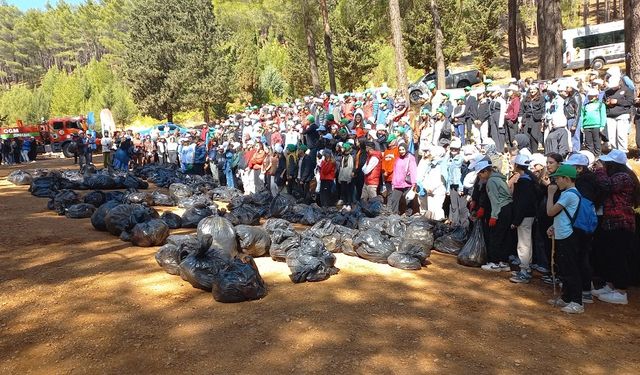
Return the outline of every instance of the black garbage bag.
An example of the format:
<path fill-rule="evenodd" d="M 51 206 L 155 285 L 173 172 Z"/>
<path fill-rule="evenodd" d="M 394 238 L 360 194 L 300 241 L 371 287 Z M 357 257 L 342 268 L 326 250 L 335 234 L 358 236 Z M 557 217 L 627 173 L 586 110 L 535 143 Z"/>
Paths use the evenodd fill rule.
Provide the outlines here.
<path fill-rule="evenodd" d="M 7 176 L 7 180 L 13 184 L 16 185 L 31 185 L 33 181 L 33 178 L 31 174 L 25 171 L 21 170 L 17 170 L 12 172 Z"/>
<path fill-rule="evenodd" d="M 239 189 L 232 188 L 225 186 L 221 186 L 216 188 L 211 191 L 212 199 L 216 201 L 226 202 L 230 202 L 235 197 L 242 196 L 243 194 Z"/>
<path fill-rule="evenodd" d="M 358 211 L 352 211 L 348 212 L 340 212 L 331 216 L 332 223 L 353 229 L 358 229 L 358 225 L 362 214 Z"/>
<path fill-rule="evenodd" d="M 170 212 L 165 212 L 161 215 L 160 219 L 164 221 L 170 229 L 177 229 L 182 227 L 182 218 L 178 215 L 174 213 Z"/>
<path fill-rule="evenodd" d="M 198 208 L 200 207 L 193 207 L 188 209 L 183 213 L 182 218 L 182 228 L 196 228 L 201 221 L 205 218 L 213 215 L 213 211 L 208 207 Z"/>
<path fill-rule="evenodd" d="M 301 283 L 307 281 L 313 282 L 325 280 L 338 273 L 339 269 L 335 267 L 335 256 L 327 250 L 319 239 L 310 236 L 308 237 L 303 237 L 299 247 L 289 250 L 286 254 L 286 262 L 291 271 L 290 279 L 295 283 Z"/>
<path fill-rule="evenodd" d="M 244 261 L 248 262 L 246 263 L 236 258 L 230 262 L 214 276 L 212 286 L 212 294 L 214 299 L 219 302 L 226 303 L 234 303 L 260 299 L 267 295 L 267 288 L 262 278 L 254 261 L 250 257 Z"/>
<path fill-rule="evenodd" d="M 467 241 L 468 234 L 467 232 L 467 228 L 460 226 L 455 226 L 453 230 L 437 239 L 434 244 L 434 249 L 440 252 L 453 255 L 457 255 Z"/>
<path fill-rule="evenodd" d="M 91 204 L 85 203 L 80 203 L 71 206 L 67 208 L 64 215 L 68 218 L 76 219 L 89 218 L 93 215 L 97 208 Z"/>
<path fill-rule="evenodd" d="M 157 190 L 153 192 L 151 196 L 153 201 L 152 205 L 159 206 L 174 206 L 177 204 L 176 203 L 173 198 L 169 195 L 160 192 L 160 191 Z"/>
<path fill-rule="evenodd" d="M 413 247 L 422 249 L 428 257 L 434 244 L 433 227 L 431 223 L 428 220 L 421 218 L 411 220 L 407 227 L 403 237 L 395 237 L 403 239 L 402 240 L 398 249 L 402 251 Z"/>
<path fill-rule="evenodd" d="M 300 235 L 293 230 L 285 229 L 276 229 L 270 234 L 271 241 L 271 245 L 269 250 L 269 254 L 274 261 L 286 261 L 286 255 L 291 250 L 300 247 L 300 243 L 301 239 Z"/>
<path fill-rule="evenodd" d="M 271 201 L 269 208 L 269 217 L 276 218 L 281 218 L 287 211 L 292 210 L 296 203 L 295 198 L 287 194 L 280 193 L 274 197 Z"/>
<path fill-rule="evenodd" d="M 141 247 L 159 246 L 164 244 L 170 233 L 169 228 L 162 219 L 154 219 L 147 222 L 136 224 L 131 233 L 131 242 L 135 245 Z"/>
<path fill-rule="evenodd" d="M 228 262 L 225 258 L 221 256 L 220 251 L 213 249 L 200 251 L 187 255 L 181 262 L 179 266 L 179 274 L 182 279 L 188 282 L 195 288 L 211 292 L 215 276 L 226 266 Z"/>
<path fill-rule="evenodd" d="M 386 222 L 385 233 L 392 237 L 404 237 L 406 230 L 406 225 L 402 217 L 398 215 L 390 215 L 386 217 Z"/>
<path fill-rule="evenodd" d="M 322 219 L 317 222 L 310 228 L 306 231 L 311 235 L 318 238 L 323 238 L 332 235 L 336 230 L 336 225 L 332 223 L 331 219 Z"/>
<path fill-rule="evenodd" d="M 145 222 L 159 218 L 158 213 L 153 208 L 141 205 L 125 204 L 121 204 L 109 210 L 109 211 L 105 219 L 106 229 L 113 235 L 120 236 L 122 232 L 130 232 L 136 224 Z"/>
<path fill-rule="evenodd" d="M 381 233 L 373 229 L 369 229 L 358 234 L 354 241 L 354 246 L 356 253 L 362 258 L 377 263 L 387 263 L 387 258 L 396 250 L 392 242 Z"/>
<path fill-rule="evenodd" d="M 462 265 L 472 267 L 479 267 L 487 262 L 487 253 L 481 221 L 476 221 L 468 239 L 458 254 L 457 258 L 457 262 Z"/>
<path fill-rule="evenodd" d="M 256 210 L 249 204 L 244 204 L 240 206 L 233 209 L 224 216 L 235 225 L 260 225 L 260 213 Z"/>
<path fill-rule="evenodd" d="M 292 230 L 293 232 L 294 228 L 293 225 L 289 222 L 283 219 L 277 218 L 268 218 L 263 225 L 263 228 L 270 234 L 277 229 L 288 230 Z"/>
<path fill-rule="evenodd" d="M 126 196 L 124 192 L 120 191 L 110 191 L 105 193 L 105 200 L 106 202 L 111 201 L 115 201 L 119 203 L 124 203 L 126 198 Z"/>
<path fill-rule="evenodd" d="M 387 219 L 384 217 L 371 218 L 367 217 L 364 217 L 359 220 L 358 227 L 359 231 L 364 231 L 372 229 L 381 232 L 386 233 L 387 223 Z"/>
<path fill-rule="evenodd" d="M 109 201 L 102 205 L 95 211 L 91 217 L 91 222 L 94 228 L 99 231 L 107 231 L 106 223 L 105 219 L 109 211 L 120 204 L 116 201 Z"/>
<path fill-rule="evenodd" d="M 131 233 L 128 231 L 122 231 L 119 237 L 121 241 L 128 242 L 132 241 L 131 240 Z"/>
<path fill-rule="evenodd" d="M 76 204 L 81 203 L 78 193 L 72 190 L 60 190 L 52 199 L 52 204 L 48 206 L 50 207 L 58 213 L 58 215 L 64 215 L 66 208 Z"/>
<path fill-rule="evenodd" d="M 196 235 L 172 235 L 167 238 L 167 243 L 159 249 L 155 256 L 157 263 L 168 273 L 174 275 L 180 275 L 180 264 L 188 255 L 200 252 L 200 245 Z"/>
<path fill-rule="evenodd" d="M 147 182 L 137 177 L 132 174 L 128 173 L 125 178 L 122 182 L 123 187 L 128 188 L 143 189 L 147 189 L 149 186 Z"/>
<path fill-rule="evenodd" d="M 241 252 L 254 257 L 259 257 L 268 254 L 271 243 L 271 239 L 267 231 L 260 227 L 256 227 L 245 225 L 239 225 L 235 227 L 236 234 L 239 241 Z"/>
<path fill-rule="evenodd" d="M 152 206 L 154 201 L 152 195 L 147 192 L 133 192 L 135 193 L 130 193 L 126 195 L 127 200 L 129 203 L 136 204 L 145 204 L 151 206 Z"/>
<path fill-rule="evenodd" d="M 298 205 L 294 206 L 293 213 L 298 220 L 294 221 L 304 225 L 313 225 L 325 217 L 321 209 L 317 205 L 313 204 L 309 206 L 305 205 Z M 283 218 L 288 220 L 287 213 Z"/>
<path fill-rule="evenodd" d="M 106 195 L 104 192 L 100 191 L 94 191 L 87 193 L 83 198 L 84 203 L 87 203 L 92 205 L 96 207 L 99 207 L 106 202 Z"/>
<path fill-rule="evenodd" d="M 420 270 L 422 267 L 422 263 L 419 258 L 410 254 L 405 253 L 396 251 L 389 256 L 387 260 L 389 265 L 393 267 L 405 270 Z"/>
<path fill-rule="evenodd" d="M 206 195 L 202 194 L 195 194 L 189 197 L 179 199 L 177 202 L 178 207 L 183 208 L 200 207 L 200 208 L 212 205 L 213 201 Z"/>
<path fill-rule="evenodd" d="M 208 249 L 213 248 L 217 249 L 229 259 L 235 258 L 238 254 L 238 241 L 236 237 L 236 232 L 234 227 L 229 220 L 219 216 L 209 216 L 202 220 L 197 227 L 197 236 L 200 242 L 202 248 Z"/>
<path fill-rule="evenodd" d="M 46 175 L 48 176 L 34 178 L 28 192 L 37 197 L 43 197 L 50 198 L 54 197 L 56 193 L 60 188 L 60 177 L 56 175 Z"/>
<path fill-rule="evenodd" d="M 384 203 L 382 197 L 375 197 L 365 202 L 361 202 L 361 209 L 364 214 L 369 217 L 376 217 L 383 213 L 384 209 Z"/>
<path fill-rule="evenodd" d="M 78 171 L 71 171 L 67 170 L 62 172 L 62 178 L 60 181 L 60 189 L 73 189 L 81 190 L 89 188 L 84 184 L 84 176 Z"/>
<path fill-rule="evenodd" d="M 84 178 L 84 184 L 88 189 L 99 190 L 108 190 L 115 189 L 118 187 L 114 178 L 107 174 L 99 173 L 101 174 L 95 174 Z"/>

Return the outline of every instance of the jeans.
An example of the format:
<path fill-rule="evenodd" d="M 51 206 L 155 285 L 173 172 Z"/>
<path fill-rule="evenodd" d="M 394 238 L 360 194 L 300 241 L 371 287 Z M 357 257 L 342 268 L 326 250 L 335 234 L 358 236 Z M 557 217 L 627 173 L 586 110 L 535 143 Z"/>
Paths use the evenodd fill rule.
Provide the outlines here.
<path fill-rule="evenodd" d="M 581 140 L 582 130 L 582 125 L 580 121 L 576 121 L 576 119 L 569 120 L 567 125 L 569 129 L 573 132 L 572 135 L 571 140 L 572 152 L 580 152 L 582 144 Z M 574 125 L 575 123 L 575 130 L 571 130 Z"/>
<path fill-rule="evenodd" d="M 28 150 L 21 150 L 21 161 L 25 163 L 28 163 L 29 161 Z"/>
<path fill-rule="evenodd" d="M 465 143 L 465 124 L 463 123 L 458 123 L 456 124 L 455 125 L 455 135 L 461 140 L 461 144 L 464 145 Z"/>
<path fill-rule="evenodd" d="M 230 168 L 229 168 L 225 170 L 226 186 L 233 188 L 235 188 L 235 183 L 234 179 L 233 170 Z"/>

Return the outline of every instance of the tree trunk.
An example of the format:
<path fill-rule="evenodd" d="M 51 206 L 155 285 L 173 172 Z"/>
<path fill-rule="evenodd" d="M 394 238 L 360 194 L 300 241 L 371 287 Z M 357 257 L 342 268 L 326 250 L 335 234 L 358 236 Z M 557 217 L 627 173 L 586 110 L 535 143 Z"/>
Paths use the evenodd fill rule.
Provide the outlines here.
<path fill-rule="evenodd" d="M 609 22 L 610 20 L 610 0 L 604 0 L 605 11 L 604 16 L 604 22 Z"/>
<path fill-rule="evenodd" d="M 205 103 L 204 105 L 203 112 L 204 122 L 208 124 L 209 122 L 210 124 L 210 107 L 209 105 Z"/>
<path fill-rule="evenodd" d="M 517 19 L 518 9 L 517 0 L 508 0 L 508 39 L 510 63 L 511 78 L 520 79 L 520 55 L 518 45 L 518 34 Z"/>
<path fill-rule="evenodd" d="M 537 19 L 536 17 L 538 40 L 538 57 L 539 61 L 538 66 L 538 79 L 545 79 L 548 75 L 548 69 L 549 65 L 547 61 L 548 54 L 544 53 L 543 52 L 546 46 L 546 40 L 545 17 L 544 6 L 548 0 L 539 0 L 536 12 Z"/>
<path fill-rule="evenodd" d="M 167 122 L 169 123 L 173 123 L 173 119 L 174 117 L 173 112 L 168 112 L 167 115 Z"/>
<path fill-rule="evenodd" d="M 618 11 L 618 4 L 617 0 L 613 0 L 612 9 L 612 17 L 614 20 L 618 19 L 619 16 Z"/>
<path fill-rule="evenodd" d="M 408 86 L 405 63 L 404 47 L 402 41 L 401 18 L 400 13 L 399 0 L 389 0 L 389 11 L 392 36 L 392 41 L 395 53 L 395 57 L 397 78 L 397 89 L 405 100 L 409 103 Z"/>
<path fill-rule="evenodd" d="M 558 78 L 562 76 L 563 72 L 562 60 L 563 56 L 562 49 L 562 20 L 561 15 L 560 0 L 539 0 L 537 13 L 538 21 L 539 49 L 539 79 L 547 79 Z"/>
<path fill-rule="evenodd" d="M 435 41 L 436 69 L 436 81 L 437 89 L 441 90 L 446 88 L 445 73 L 445 66 L 443 50 L 443 40 L 444 40 L 440 18 L 438 8 L 435 0 L 430 0 L 430 10 L 432 17 L 433 21 L 433 25 L 435 33 Z"/>
<path fill-rule="evenodd" d="M 588 24 L 589 12 L 589 4 L 590 0 L 584 0 L 583 3 L 583 26 L 585 26 L 585 28 Z"/>
<path fill-rule="evenodd" d="M 625 28 L 626 36 L 627 56 L 629 57 L 627 60 L 627 73 L 632 79 L 636 87 L 640 87 L 640 0 L 625 0 Z"/>
<path fill-rule="evenodd" d="M 321 92 L 320 82 L 318 68 L 316 52 L 315 47 L 315 40 L 312 28 L 308 5 L 308 0 L 302 0 L 303 20 L 303 26 L 305 31 L 307 47 L 313 91 L 315 95 L 319 95 Z"/>
<path fill-rule="evenodd" d="M 319 0 L 321 12 L 322 13 L 324 29 L 324 42 L 327 60 L 330 90 L 333 94 L 337 93 L 337 89 L 336 84 L 332 48 L 332 40 L 331 31 L 328 14 L 327 4 L 326 0 Z"/>
<path fill-rule="evenodd" d="M 600 0 L 596 0 L 596 24 L 600 23 Z"/>

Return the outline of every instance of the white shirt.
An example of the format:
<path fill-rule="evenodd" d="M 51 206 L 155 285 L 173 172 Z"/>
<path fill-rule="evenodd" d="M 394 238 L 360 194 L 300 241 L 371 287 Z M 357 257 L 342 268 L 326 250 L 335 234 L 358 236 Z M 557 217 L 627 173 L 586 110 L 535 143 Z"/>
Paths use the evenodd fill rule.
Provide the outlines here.
<path fill-rule="evenodd" d="M 366 175 L 368 174 L 375 169 L 379 162 L 379 160 L 377 157 L 373 156 L 366 162 L 362 169 L 363 173 Z"/>
<path fill-rule="evenodd" d="M 103 153 L 108 152 L 110 152 L 113 145 L 113 140 L 109 137 L 103 137 L 101 140 L 102 151 Z"/>

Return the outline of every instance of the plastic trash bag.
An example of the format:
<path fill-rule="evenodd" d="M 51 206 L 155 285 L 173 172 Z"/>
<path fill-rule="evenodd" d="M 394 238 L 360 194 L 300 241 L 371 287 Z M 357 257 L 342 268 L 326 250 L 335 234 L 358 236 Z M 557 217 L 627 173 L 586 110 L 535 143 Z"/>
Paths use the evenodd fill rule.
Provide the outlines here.
<path fill-rule="evenodd" d="M 316 223 L 310 228 L 306 231 L 311 235 L 318 238 L 321 238 L 332 235 L 336 230 L 336 225 L 332 223 L 331 219 L 322 219 Z"/>
<path fill-rule="evenodd" d="M 354 241 L 354 247 L 358 256 L 369 261 L 377 263 L 387 263 L 387 258 L 396 250 L 392 242 L 381 233 L 375 229 L 371 229 L 366 231 L 360 232 Z"/>
<path fill-rule="evenodd" d="M 305 225 L 315 225 L 318 221 L 322 220 L 324 216 L 322 211 L 317 205 L 313 204 L 314 205 L 304 207 L 300 213 L 301 217 L 298 223 Z"/>
<path fill-rule="evenodd" d="M 80 203 L 71 206 L 66 209 L 65 214 L 66 218 L 78 219 L 87 218 L 91 218 L 96 209 L 93 205 L 86 203 Z"/>
<path fill-rule="evenodd" d="M 392 237 L 404 237 L 406 230 L 406 225 L 401 216 L 397 215 L 390 215 L 386 217 L 385 233 Z"/>
<path fill-rule="evenodd" d="M 402 253 L 398 252 L 393 252 L 388 258 L 388 264 L 393 267 L 405 270 L 419 270 L 423 267 L 419 259 L 409 254 Z"/>
<path fill-rule="evenodd" d="M 369 217 L 377 217 L 382 213 L 384 209 L 384 205 L 382 197 L 376 197 L 361 203 L 361 209 L 364 214 Z"/>
<path fill-rule="evenodd" d="M 221 269 L 225 267 L 227 262 L 224 258 L 220 256 L 220 252 L 215 249 L 208 249 L 210 250 L 196 252 L 188 255 L 182 260 L 179 266 L 179 274 L 182 279 L 188 282 L 195 288 L 201 289 L 206 291 L 211 292 L 214 279 Z"/>
<path fill-rule="evenodd" d="M 247 204 L 244 204 L 240 206 L 233 209 L 224 216 L 235 225 L 259 225 L 261 214 L 257 211 L 251 206 Z"/>
<path fill-rule="evenodd" d="M 94 191 L 87 193 L 83 198 L 84 203 L 87 203 L 92 205 L 96 207 L 99 207 L 106 202 L 106 196 L 104 192 L 100 191 Z"/>
<path fill-rule="evenodd" d="M 421 218 L 412 220 L 407 227 L 404 236 L 400 237 L 401 241 L 398 249 L 403 252 L 410 248 L 415 247 L 422 249 L 425 253 L 427 257 L 429 256 L 434 244 L 433 227 L 431 223 L 427 220 Z"/>
<path fill-rule="evenodd" d="M 157 190 L 153 192 L 151 196 L 153 201 L 152 205 L 159 206 L 175 206 L 176 204 L 173 198 L 169 195 L 162 193 L 161 192 Z"/>
<path fill-rule="evenodd" d="M 33 178 L 31 174 L 25 171 L 19 170 L 17 170 L 12 172 L 7 176 L 7 180 L 15 185 L 29 185 L 33 182 Z"/>
<path fill-rule="evenodd" d="M 235 229 L 242 253 L 255 257 L 259 257 L 268 254 L 271 243 L 271 239 L 268 233 L 263 228 L 244 225 L 237 225 Z"/>
<path fill-rule="evenodd" d="M 131 231 L 131 242 L 135 245 L 141 247 L 159 246 L 164 244 L 170 233 L 169 228 L 165 222 L 159 219 L 154 219 L 147 222 L 136 224 Z"/>
<path fill-rule="evenodd" d="M 186 209 L 190 208 L 195 207 L 201 208 L 209 206 L 213 204 L 213 202 L 208 196 L 201 194 L 196 194 L 189 197 L 179 199 L 177 202 L 177 206 L 181 208 L 186 208 Z"/>
<path fill-rule="evenodd" d="M 105 219 L 106 229 L 113 235 L 120 236 L 122 232 L 130 232 L 136 224 L 145 222 L 159 217 L 158 213 L 154 210 L 152 208 L 140 205 L 121 204 L 109 210 L 109 211 Z"/>
<path fill-rule="evenodd" d="M 434 248 L 438 251 L 444 253 L 453 255 L 457 255 L 460 251 L 464 245 L 467 240 L 467 228 L 460 226 L 456 226 L 453 230 L 446 234 L 440 237 L 435 241 Z"/>
<path fill-rule="evenodd" d="M 188 255 L 198 253 L 201 251 L 199 242 L 196 235 L 171 235 L 166 239 L 167 243 L 159 249 L 155 256 L 157 263 L 168 273 L 174 275 L 180 275 L 180 264 Z"/>
<path fill-rule="evenodd" d="M 161 215 L 160 219 L 165 222 L 170 229 L 177 229 L 182 227 L 182 218 L 178 215 L 174 213 L 170 212 L 165 212 Z"/>
<path fill-rule="evenodd" d="M 184 184 L 180 183 L 174 183 L 169 186 L 169 193 L 170 195 L 176 202 L 182 199 L 187 198 L 193 195 L 193 190 L 188 186 Z"/>
<path fill-rule="evenodd" d="M 295 198 L 287 194 L 280 193 L 273 198 L 270 204 L 269 211 L 269 217 L 276 218 L 281 218 L 285 213 L 293 208 L 296 204 Z"/>
<path fill-rule="evenodd" d="M 238 254 L 238 242 L 236 236 L 236 232 L 234 227 L 229 220 L 219 216 L 210 216 L 200 221 L 197 227 L 197 236 L 200 242 L 202 248 L 208 249 L 213 248 L 218 249 L 229 259 L 235 258 Z"/>
<path fill-rule="evenodd" d="M 105 201 L 107 202 L 111 201 L 115 201 L 119 203 L 124 203 L 125 199 L 125 193 L 121 191 L 110 191 L 105 193 Z"/>
<path fill-rule="evenodd" d="M 76 204 L 80 203 L 79 195 L 74 190 L 60 190 L 52 199 L 51 204 L 52 209 L 56 211 L 60 215 L 64 215 L 66 208 Z"/>
<path fill-rule="evenodd" d="M 300 247 L 301 236 L 293 230 L 285 229 L 276 229 L 270 234 L 271 241 L 271 245 L 269 250 L 269 254 L 273 260 L 285 262 L 287 254 L 290 250 Z"/>
<path fill-rule="evenodd" d="M 213 211 L 208 207 L 201 208 L 193 207 L 188 209 L 183 213 L 182 218 L 182 228 L 196 228 L 201 221 L 205 218 L 213 215 Z"/>
<path fill-rule="evenodd" d="M 457 262 L 462 265 L 472 267 L 479 267 L 487 262 L 487 253 L 482 225 L 480 221 L 476 221 L 468 239 L 458 254 L 457 258 Z"/>
<path fill-rule="evenodd" d="M 147 182 L 129 173 L 128 173 L 125 178 L 121 182 L 122 187 L 127 188 L 143 189 L 147 189 L 149 186 Z"/>
<path fill-rule="evenodd" d="M 253 259 L 248 258 L 246 263 L 236 258 L 230 262 L 214 276 L 212 286 L 212 294 L 214 299 L 219 302 L 228 303 L 233 303 L 260 299 L 267 295 L 267 291 L 266 286 Z"/>
<path fill-rule="evenodd" d="M 94 190 L 109 190 L 118 188 L 115 179 L 109 175 L 105 174 L 95 174 L 84 178 L 84 185 L 88 188 Z"/>
<path fill-rule="evenodd" d="M 364 231 L 372 229 L 383 233 L 386 231 L 387 223 L 387 219 L 383 217 L 374 218 L 364 217 L 359 220 L 358 227 L 359 231 Z"/>
<path fill-rule="evenodd" d="M 145 204 L 151 206 L 152 206 L 154 201 L 152 195 L 146 192 L 134 192 L 136 193 L 131 193 L 126 195 L 127 199 L 128 202 L 134 204 Z"/>
<path fill-rule="evenodd" d="M 314 237 L 303 237 L 298 247 L 290 250 L 286 253 L 286 262 L 291 271 L 290 279 L 295 283 L 320 281 L 328 279 L 330 276 L 338 273 L 339 269 L 335 267 L 335 256 L 326 249 L 321 241 Z"/>
<path fill-rule="evenodd" d="M 56 175 L 48 175 L 43 177 L 34 178 L 30 187 L 29 191 L 33 195 L 39 197 L 45 197 L 50 198 L 54 196 L 56 192 L 60 189 L 60 178 Z"/>
<path fill-rule="evenodd" d="M 232 188 L 225 186 L 221 186 L 216 188 L 211 191 L 212 199 L 216 201 L 229 202 L 235 197 L 243 196 L 243 194 L 239 189 Z"/>
<path fill-rule="evenodd" d="M 105 220 L 107 215 L 110 210 L 120 204 L 116 201 L 108 201 L 102 205 L 95 211 L 91 217 L 91 222 L 94 228 L 99 231 L 107 231 L 106 221 Z"/>
<path fill-rule="evenodd" d="M 271 219 L 267 219 L 263 225 L 263 228 L 270 234 L 277 229 L 288 230 L 294 230 L 294 229 L 293 225 L 289 222 L 283 219 L 277 218 L 269 218 Z"/>

